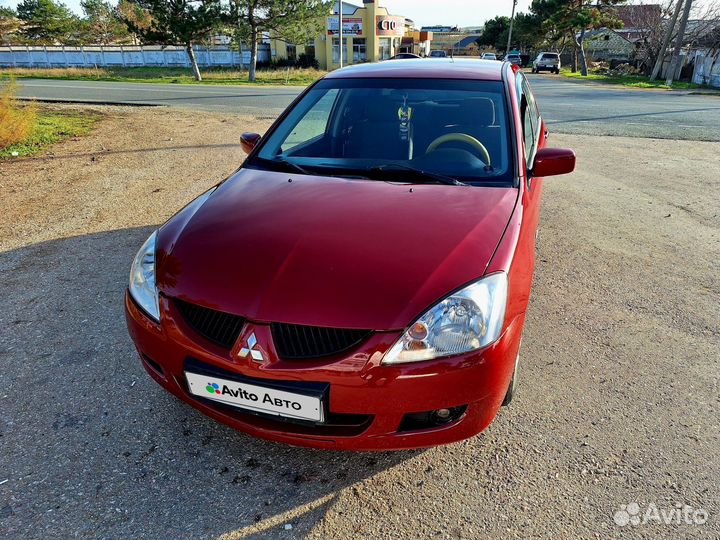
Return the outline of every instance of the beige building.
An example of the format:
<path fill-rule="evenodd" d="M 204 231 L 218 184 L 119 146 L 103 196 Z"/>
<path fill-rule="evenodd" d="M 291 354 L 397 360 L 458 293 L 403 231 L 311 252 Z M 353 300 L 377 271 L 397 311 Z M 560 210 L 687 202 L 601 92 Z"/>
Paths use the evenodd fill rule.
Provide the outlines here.
<path fill-rule="evenodd" d="M 362 5 L 358 5 L 347 2 L 342 2 L 343 19 L 342 23 L 343 33 L 343 60 L 345 65 L 386 60 L 401 52 L 413 52 L 420 54 L 429 49 L 429 43 L 432 38 L 432 33 L 414 31 L 411 21 L 402 16 L 390 14 L 386 8 L 380 5 L 380 0 L 363 0 Z M 314 55 L 321 70 L 332 70 L 340 67 L 339 2 L 336 2 L 334 8 L 323 21 L 324 31 L 310 43 L 304 46 L 296 46 L 276 39 L 271 40 L 272 59 L 294 58 L 303 53 Z"/>

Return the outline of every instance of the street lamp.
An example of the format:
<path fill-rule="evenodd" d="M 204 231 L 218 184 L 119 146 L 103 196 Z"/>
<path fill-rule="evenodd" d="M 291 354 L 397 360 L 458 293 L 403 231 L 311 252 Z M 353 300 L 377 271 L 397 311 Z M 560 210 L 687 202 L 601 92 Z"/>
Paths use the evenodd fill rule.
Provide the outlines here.
<path fill-rule="evenodd" d="M 514 20 L 515 9 L 517 4 L 517 0 L 513 0 L 513 5 L 508 38 L 506 50 L 506 55 L 509 54 L 510 50 L 511 43 L 513 30 Z"/>
<path fill-rule="evenodd" d="M 339 65 L 341 69 L 343 66 L 343 0 L 339 0 L 338 4 L 339 6 Z"/>

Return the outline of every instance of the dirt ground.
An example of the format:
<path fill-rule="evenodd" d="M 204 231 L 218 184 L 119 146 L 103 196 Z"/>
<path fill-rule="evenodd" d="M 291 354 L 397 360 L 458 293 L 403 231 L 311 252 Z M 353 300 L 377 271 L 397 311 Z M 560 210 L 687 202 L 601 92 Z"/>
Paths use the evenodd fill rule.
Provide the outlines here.
<path fill-rule="evenodd" d="M 105 116 L 92 136 L 63 143 L 36 158 L 0 162 L 0 397 L 0 537 L 205 538 L 720 538 L 720 391 L 720 178 L 720 143 L 552 134 L 550 144 L 575 148 L 579 159 L 576 174 L 546 180 L 535 285 L 524 337 L 518 395 L 483 435 L 459 444 L 422 451 L 373 454 L 355 454 L 299 449 L 256 440 L 213 422 L 165 393 L 142 371 L 123 323 L 122 298 L 132 257 L 150 232 L 188 201 L 235 170 L 244 158 L 237 142 L 241 131 L 264 131 L 270 120 L 154 109 L 98 108 Z M 706 523 L 616 525 L 613 517 L 631 503 L 638 503 L 642 515 L 651 504 L 668 513 L 683 504 L 707 513 Z"/>

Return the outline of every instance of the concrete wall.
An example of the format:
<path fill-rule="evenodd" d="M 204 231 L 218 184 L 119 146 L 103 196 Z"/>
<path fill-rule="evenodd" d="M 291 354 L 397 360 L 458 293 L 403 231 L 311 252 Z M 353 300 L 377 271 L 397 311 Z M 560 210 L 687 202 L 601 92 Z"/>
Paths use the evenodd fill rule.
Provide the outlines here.
<path fill-rule="evenodd" d="M 50 47 L 0 46 L 0 66 L 7 67 L 97 67 L 121 66 L 134 67 L 146 66 L 163 67 L 188 67 L 190 64 L 185 47 L 135 46 Z M 249 63 L 250 51 L 243 51 L 242 58 L 239 51 L 228 48 L 212 48 L 195 46 L 196 56 L 200 65 L 204 67 L 216 66 L 233 67 Z M 270 44 L 259 44 L 258 61 L 265 62 L 270 60 Z"/>
<path fill-rule="evenodd" d="M 708 51 L 696 51 L 695 56 L 695 66 L 692 81 L 697 84 L 706 84 L 715 87 L 720 88 L 720 52 L 716 51 L 713 55 Z"/>

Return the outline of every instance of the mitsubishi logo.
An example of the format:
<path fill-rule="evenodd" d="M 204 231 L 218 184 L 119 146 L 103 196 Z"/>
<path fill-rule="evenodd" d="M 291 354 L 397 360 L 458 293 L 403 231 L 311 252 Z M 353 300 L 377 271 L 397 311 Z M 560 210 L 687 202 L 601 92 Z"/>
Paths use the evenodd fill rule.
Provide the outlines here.
<path fill-rule="evenodd" d="M 251 333 L 247 340 L 247 347 L 242 347 L 239 354 L 242 358 L 246 358 L 249 354 L 255 362 L 263 362 L 264 358 L 262 353 L 260 350 L 256 350 L 255 348 L 257 341 L 255 334 Z"/>

